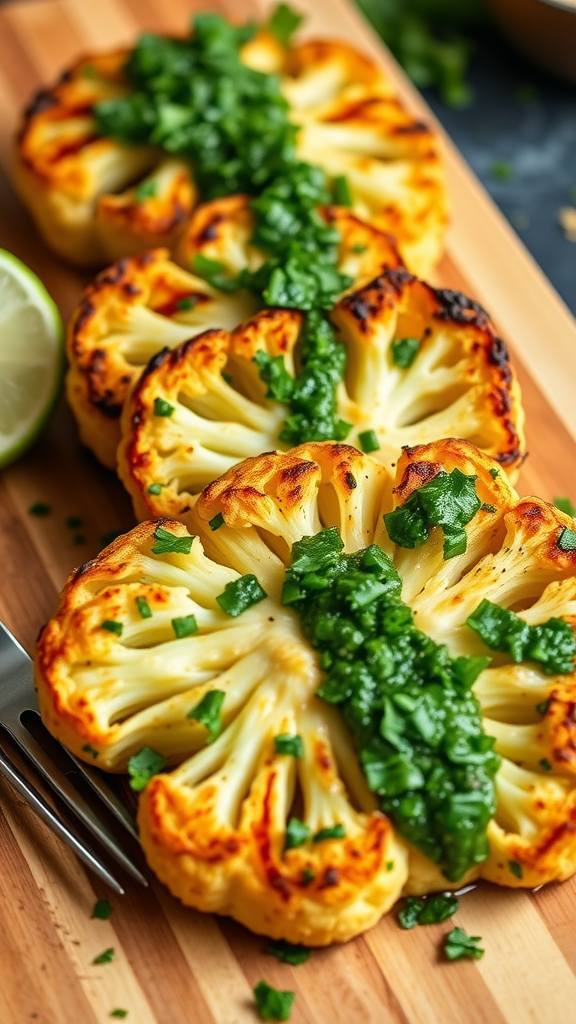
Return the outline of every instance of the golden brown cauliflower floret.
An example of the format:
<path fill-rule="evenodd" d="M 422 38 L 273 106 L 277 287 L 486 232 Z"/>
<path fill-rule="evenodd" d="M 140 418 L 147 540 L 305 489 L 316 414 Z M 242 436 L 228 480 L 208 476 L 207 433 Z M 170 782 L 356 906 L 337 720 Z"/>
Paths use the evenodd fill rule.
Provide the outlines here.
<path fill-rule="evenodd" d="M 254 300 L 246 292 L 230 295 L 217 291 L 205 281 L 186 272 L 170 261 L 167 250 L 157 249 L 119 262 L 101 273 L 86 290 L 72 318 L 68 332 L 68 350 L 69 368 L 66 385 L 68 399 L 78 422 L 81 439 L 107 467 L 114 468 L 120 435 L 119 418 L 131 381 L 157 352 L 174 346 L 212 327 L 221 326 L 231 329 L 251 315 L 255 308 Z"/>
<path fill-rule="evenodd" d="M 306 444 L 287 453 L 269 453 L 244 461 L 208 487 L 185 517 L 189 529 L 173 520 L 141 524 L 69 578 L 57 613 L 40 636 L 35 676 L 43 718 L 49 729 L 79 756 L 114 771 L 123 770 L 130 755 L 147 746 L 179 767 L 151 779 L 140 798 L 139 821 L 142 843 L 151 866 L 178 897 L 201 909 L 229 913 L 259 932 L 315 945 L 348 938 L 373 924 L 400 893 L 423 893 L 449 887 L 438 866 L 396 836 L 387 818 L 376 812 L 342 716 L 314 694 L 324 674 L 294 612 L 280 602 L 292 544 L 327 527 L 336 527 L 349 554 L 376 543 L 392 558 L 416 626 L 455 655 L 492 657 L 472 687 L 484 715 L 484 728 L 502 759 L 496 778 L 497 810 L 488 827 L 489 857 L 466 874 L 510 886 L 529 886 L 571 875 L 576 869 L 574 752 L 576 673 L 547 675 L 537 661 L 513 662 L 509 655 L 489 648 L 465 621 L 485 597 L 533 627 L 554 618 L 576 623 L 576 549 L 561 539 L 574 533 L 572 519 L 535 498 L 519 498 L 496 463 L 464 441 L 449 440 L 404 450 L 393 477 L 372 459 L 341 443 Z M 441 473 L 456 470 L 472 477 L 481 506 L 466 527 L 466 549 L 445 560 L 442 529 L 432 526 L 426 541 L 412 550 L 391 542 L 383 518 Z M 237 617 L 225 613 L 217 600 L 228 584 L 251 572 L 266 593 Z M 341 824 L 345 837 L 290 847 L 288 821 L 294 816 L 308 825 L 308 835 Z M 217 691 L 220 715 L 216 727 L 195 714 L 200 701 Z M 279 753 L 275 736 L 300 736 L 302 757 Z"/>
<path fill-rule="evenodd" d="M 454 292 L 433 289 L 401 270 L 389 270 L 366 286 L 344 297 L 329 315 L 347 349 L 345 376 L 337 391 L 338 417 L 352 425 L 346 441 L 360 448 L 365 433 L 374 430 L 379 447 L 372 455 L 383 465 L 391 469 L 403 447 L 453 435 L 471 440 L 515 476 L 524 454 L 523 417 L 518 383 L 503 342 L 497 337 L 487 316 L 476 304 Z M 274 359 L 280 356 L 288 373 L 293 378 L 300 363 L 302 314 L 292 311 L 267 309 L 231 333 L 214 330 L 158 356 L 139 379 L 125 407 L 122 419 L 123 439 L 118 453 L 119 473 L 132 498 L 138 518 L 166 515 L 180 517 L 201 489 L 241 459 L 269 449 L 291 447 L 281 437 L 289 407 L 267 396 L 268 386 L 261 379 L 255 358 L 261 352 Z M 417 349 L 409 366 L 397 365 L 395 353 L 406 337 L 414 341 Z M 157 400 L 168 403 L 170 415 L 157 416 Z"/>
<path fill-rule="evenodd" d="M 129 88 L 122 72 L 129 50 L 85 57 L 64 73 L 57 84 L 37 94 L 26 110 L 15 146 L 13 178 L 21 198 L 30 209 L 48 246 L 75 264 L 90 266 L 105 263 L 156 245 L 175 245 L 199 197 L 187 161 L 163 154 L 157 147 L 126 145 L 98 136 L 92 110 L 97 102 L 124 96 Z M 427 126 L 415 120 L 404 109 L 378 67 L 347 44 L 321 40 L 286 49 L 264 31 L 243 48 L 243 60 L 257 70 L 281 74 L 282 90 L 289 104 L 291 120 L 299 126 L 298 156 L 323 168 L 330 177 L 347 176 L 355 212 L 396 237 L 405 258 L 413 271 L 426 275 L 440 256 L 447 216 L 444 176 L 437 137 Z"/>
<path fill-rule="evenodd" d="M 79 424 L 82 440 L 106 466 L 114 469 L 120 436 L 119 419 L 130 383 L 152 357 L 211 328 L 230 330 L 249 318 L 257 308 L 256 299 L 246 291 L 231 293 L 217 289 L 171 262 L 167 250 L 157 249 L 119 262 L 101 273 L 86 290 L 72 318 L 68 334 L 68 355 L 70 366 L 67 383 L 68 398 Z M 340 272 L 360 279 L 371 277 L 383 269 L 402 265 L 397 252 L 387 234 L 362 223 L 346 210 L 331 208 L 325 212 L 326 218 L 337 222 L 342 236 L 338 258 Z M 205 223 L 206 236 L 213 234 L 212 225 L 219 222 L 212 209 L 210 224 Z M 229 206 L 231 199 L 224 199 L 206 207 Z M 197 216 L 202 224 L 204 207 L 200 207 Z M 231 235 L 224 224 L 229 244 Z"/>

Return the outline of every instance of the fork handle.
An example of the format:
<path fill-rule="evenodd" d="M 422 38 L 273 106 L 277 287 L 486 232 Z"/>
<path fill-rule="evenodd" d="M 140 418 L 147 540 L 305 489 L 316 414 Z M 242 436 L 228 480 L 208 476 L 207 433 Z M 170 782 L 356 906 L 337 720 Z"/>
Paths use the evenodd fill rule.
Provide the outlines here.
<path fill-rule="evenodd" d="M 103 881 L 119 895 L 124 895 L 124 889 L 91 852 L 89 848 L 79 841 L 57 816 L 49 805 L 35 788 L 29 784 L 27 780 L 0 747 L 0 773 L 31 807 L 42 821 L 61 839 L 70 847 L 79 859 Z"/>

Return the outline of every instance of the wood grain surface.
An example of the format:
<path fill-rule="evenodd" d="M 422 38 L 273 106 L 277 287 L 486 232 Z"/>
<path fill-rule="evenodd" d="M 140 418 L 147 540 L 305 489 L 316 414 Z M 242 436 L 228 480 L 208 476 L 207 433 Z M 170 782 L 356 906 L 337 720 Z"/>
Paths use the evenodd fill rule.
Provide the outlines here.
<path fill-rule="evenodd" d="M 574 882 L 526 893 L 481 886 L 463 897 L 455 923 L 483 939 L 486 955 L 478 962 L 443 963 L 438 950 L 451 924 L 402 931 L 392 913 L 368 934 L 346 946 L 316 953 L 306 964 L 293 969 L 263 954 L 265 942 L 232 922 L 184 909 L 154 882 L 148 891 L 128 885 L 126 897 L 114 899 L 110 921 L 90 920 L 95 898 L 108 895 L 4 784 L 0 784 L 0 1024 L 104 1024 L 116 1008 L 125 1009 L 132 1024 L 239 1024 L 256 1021 L 251 988 L 262 978 L 277 987 L 296 991 L 293 1024 L 565 1024 L 576 1021 L 576 942 L 573 922 Z M 513 351 L 523 385 L 530 456 L 521 475 L 520 491 L 549 498 L 576 493 L 574 470 L 576 451 L 576 324 L 448 141 L 447 150 L 453 220 L 446 254 L 435 281 L 470 293 L 489 309 Z M 55 608 L 57 593 L 70 569 L 99 550 L 105 533 L 134 525 L 130 505 L 117 480 L 80 447 L 70 413 L 62 404 L 36 448 L 0 477 L 0 616 L 30 651 L 39 628 Z M 29 0 L 4 6 L 0 14 L 0 245 L 15 252 L 41 276 L 67 318 L 87 279 L 62 264 L 41 244 L 31 221 L 12 193 L 8 180 L 11 138 L 20 109 L 31 93 L 84 51 L 131 42 L 139 29 L 182 32 L 194 7 L 213 6 L 232 17 L 261 16 L 269 4 L 252 0 L 208 0 L 203 5 L 184 0 Z M 340 36 L 370 51 L 386 66 L 408 104 L 429 118 L 429 110 L 347 0 L 299 0 L 298 6 L 308 14 L 306 33 Z M 33 518 L 26 510 L 38 500 L 53 506 L 46 518 Z M 93 958 L 110 946 L 116 951 L 113 963 L 94 967 Z M 71 515 L 82 517 L 83 526 L 74 532 L 64 522 Z"/>

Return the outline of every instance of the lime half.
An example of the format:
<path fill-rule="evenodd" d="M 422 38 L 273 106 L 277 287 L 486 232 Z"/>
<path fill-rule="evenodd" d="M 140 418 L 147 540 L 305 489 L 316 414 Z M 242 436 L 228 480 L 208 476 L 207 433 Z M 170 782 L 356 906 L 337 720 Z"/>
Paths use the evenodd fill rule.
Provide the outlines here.
<path fill-rule="evenodd" d="M 64 342 L 62 322 L 56 305 L 37 276 L 12 254 L 0 248 L 0 468 L 13 461 L 36 439 L 53 409 L 60 392 L 64 365 Z"/>

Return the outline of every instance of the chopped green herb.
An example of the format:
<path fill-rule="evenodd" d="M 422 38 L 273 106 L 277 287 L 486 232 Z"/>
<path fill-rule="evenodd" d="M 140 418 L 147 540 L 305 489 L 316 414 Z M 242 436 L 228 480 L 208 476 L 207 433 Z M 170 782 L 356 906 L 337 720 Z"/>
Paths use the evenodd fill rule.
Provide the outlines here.
<path fill-rule="evenodd" d="M 514 860 L 508 861 L 508 866 L 511 873 L 518 879 L 522 879 L 523 873 L 522 865 L 518 862 Z"/>
<path fill-rule="evenodd" d="M 162 490 L 162 484 L 158 483 L 159 482 L 154 482 L 148 486 L 147 493 L 154 496 L 161 494 Z"/>
<path fill-rule="evenodd" d="M 574 669 L 574 658 L 576 654 L 576 640 L 572 626 L 561 618 L 552 618 L 540 625 L 531 626 L 513 612 L 484 599 L 467 620 L 467 625 L 477 633 L 489 648 L 509 654 L 514 662 L 536 661 L 541 664 L 546 674 L 571 674 Z"/>
<path fill-rule="evenodd" d="M 392 359 L 395 365 L 401 368 L 406 369 L 410 367 L 414 361 L 419 350 L 421 343 L 419 339 L 412 337 L 407 337 L 393 341 L 391 345 Z"/>
<path fill-rule="evenodd" d="M 565 551 L 571 551 L 576 550 L 576 531 L 564 526 L 560 533 L 557 542 L 560 550 Z"/>
<path fill-rule="evenodd" d="M 81 68 L 80 72 L 81 76 L 87 79 L 93 79 L 97 77 L 96 69 L 91 65 L 86 65 Z"/>
<path fill-rule="evenodd" d="M 272 940 L 267 946 L 265 950 L 267 954 L 275 957 L 281 961 L 291 965 L 296 966 L 306 962 L 310 958 L 311 952 L 307 947 L 299 944 L 293 944 L 281 939 L 279 940 Z"/>
<path fill-rule="evenodd" d="M 407 930 L 411 929 L 418 924 L 419 915 L 424 908 L 424 901 L 419 898 L 407 897 L 404 906 L 400 911 L 398 915 L 398 920 L 403 929 Z"/>
<path fill-rule="evenodd" d="M 493 479 L 497 479 L 499 476 L 501 471 L 498 469 L 494 467 L 493 467 L 489 470 L 491 477 L 492 475 Z"/>
<path fill-rule="evenodd" d="M 343 544 L 335 527 L 293 544 L 291 565 L 286 574 L 282 598 L 299 613 L 303 633 L 318 652 L 325 676 L 316 695 L 330 703 L 338 704 L 351 734 L 369 786 L 400 833 L 437 864 L 452 881 L 460 878 L 488 855 L 486 829 L 495 808 L 494 778 L 500 762 L 493 749 L 494 740 L 483 732 L 481 709 L 471 687 L 488 662 L 486 658 L 450 658 L 448 649 L 414 628 L 411 611 L 401 600 L 401 581 L 391 560 L 376 544 L 352 555 L 343 553 Z M 300 841 L 309 837 L 307 828 Z"/>
<path fill-rule="evenodd" d="M 334 203 L 339 206 L 352 207 L 353 204 L 348 181 L 344 175 L 335 176 L 333 183 Z"/>
<path fill-rule="evenodd" d="M 361 254 L 367 251 L 368 246 L 361 244 L 356 244 L 351 247 L 351 251 L 356 254 Z"/>
<path fill-rule="evenodd" d="M 319 843 L 328 840 L 343 839 L 346 835 L 345 827 L 340 823 L 334 824 L 334 826 L 323 828 L 316 832 L 312 837 L 312 843 Z"/>
<path fill-rule="evenodd" d="M 496 513 L 498 509 L 494 506 L 490 504 L 486 503 L 482 503 L 481 508 L 481 510 L 491 513 Z"/>
<path fill-rule="evenodd" d="M 176 306 L 177 310 L 182 311 L 186 311 L 194 309 L 197 303 L 196 297 L 192 296 L 180 297 L 176 302 Z"/>
<path fill-rule="evenodd" d="M 395 862 L 390 860 L 386 862 L 386 870 L 389 872 L 393 870 L 395 865 Z"/>
<path fill-rule="evenodd" d="M 551 699 L 549 698 L 535 705 L 535 709 L 540 715 L 545 716 L 550 708 Z"/>
<path fill-rule="evenodd" d="M 446 937 L 444 949 L 447 958 L 452 961 L 458 960 L 464 958 L 479 959 L 483 956 L 485 951 L 477 945 L 481 940 L 481 936 L 468 936 L 466 932 L 461 928 L 455 927 Z"/>
<path fill-rule="evenodd" d="M 203 278 L 216 289 L 226 292 L 235 292 L 239 289 L 240 285 L 237 279 L 231 277 L 225 265 L 218 261 L 206 257 L 202 254 L 198 253 L 194 255 L 191 265 L 192 272 Z"/>
<path fill-rule="evenodd" d="M 146 598 L 142 597 L 137 597 L 136 602 L 137 608 L 141 618 L 143 619 L 147 619 L 151 618 L 153 614 L 148 602 Z"/>
<path fill-rule="evenodd" d="M 292 397 L 294 391 L 295 381 L 286 369 L 283 355 L 273 357 L 261 350 L 255 353 L 253 360 L 256 364 L 261 380 L 268 385 L 266 396 L 281 402 L 288 403 Z"/>
<path fill-rule="evenodd" d="M 230 374 L 223 371 L 222 371 L 221 375 L 224 380 L 228 385 L 232 385 L 233 383 L 233 376 Z"/>
<path fill-rule="evenodd" d="M 194 615 L 191 614 L 187 616 L 177 617 L 172 619 L 171 622 L 176 637 L 180 639 L 195 634 L 198 630 L 198 626 L 197 621 Z"/>
<path fill-rule="evenodd" d="M 571 517 L 576 518 L 576 508 L 572 502 L 569 497 L 556 497 L 554 500 L 554 505 L 560 510 L 564 512 Z"/>
<path fill-rule="evenodd" d="M 28 512 L 31 515 L 38 517 L 45 517 L 49 515 L 52 511 L 52 506 L 43 502 L 38 502 L 29 507 Z"/>
<path fill-rule="evenodd" d="M 489 169 L 493 178 L 504 181 L 512 179 L 515 175 L 515 167 L 511 161 L 502 160 L 493 162 Z"/>
<path fill-rule="evenodd" d="M 156 397 L 154 401 L 154 415 L 158 417 L 171 417 L 174 411 L 174 406 L 164 399 L 160 397 Z"/>
<path fill-rule="evenodd" d="M 142 203 L 150 198 L 154 198 L 157 193 L 157 182 L 153 180 L 145 180 L 138 184 L 135 189 L 135 196 L 138 203 Z"/>
<path fill-rule="evenodd" d="M 425 900 L 424 907 L 418 915 L 418 924 L 433 924 L 440 923 L 450 918 L 457 911 L 459 903 L 457 898 L 450 894 L 438 894 L 429 896 Z"/>
<path fill-rule="evenodd" d="M 264 1021 L 289 1021 L 292 1007 L 295 997 L 295 993 L 291 991 L 281 991 L 274 988 L 262 980 L 254 988 L 254 995 L 260 1019 Z"/>
<path fill-rule="evenodd" d="M 89 744 L 85 744 L 82 748 L 82 751 L 89 754 L 94 758 L 97 758 L 99 753 L 96 749 Z"/>
<path fill-rule="evenodd" d="M 364 453 L 370 453 L 380 449 L 380 445 L 375 430 L 371 429 L 372 430 L 367 430 L 358 434 L 358 440 Z"/>
<path fill-rule="evenodd" d="M 279 3 L 274 10 L 268 23 L 268 29 L 279 41 L 284 46 L 288 46 L 292 36 L 303 20 L 304 16 L 299 14 L 295 11 L 286 3 Z"/>
<path fill-rule="evenodd" d="M 316 876 L 314 871 L 309 868 L 303 868 L 301 877 L 303 884 L 307 885 L 311 883 L 315 880 Z"/>
<path fill-rule="evenodd" d="M 216 600 L 224 612 L 232 617 L 236 617 L 255 604 L 266 598 L 266 593 L 260 585 L 255 575 L 247 574 L 234 581 L 226 584 L 223 594 L 217 596 Z"/>
<path fill-rule="evenodd" d="M 428 483 L 414 491 L 400 507 L 383 516 L 389 538 L 401 547 L 414 548 L 426 542 L 430 528 L 440 526 L 444 535 L 444 558 L 447 559 L 466 552 L 467 540 L 465 528 L 482 506 L 475 485 L 476 477 L 464 474 L 456 468 L 449 473 L 442 470 Z"/>
<path fill-rule="evenodd" d="M 127 764 L 127 771 L 130 777 L 129 783 L 131 788 L 137 792 L 142 791 L 154 775 L 158 774 L 166 763 L 166 759 L 147 745 L 138 752 L 131 756 Z"/>
<path fill-rule="evenodd" d="M 311 832 L 309 827 L 303 822 L 295 817 L 291 817 L 287 825 L 285 843 L 285 849 L 287 850 L 301 846 L 309 840 Z"/>
<path fill-rule="evenodd" d="M 539 761 L 539 765 L 546 771 L 552 771 L 553 766 L 549 760 L 545 758 L 544 758 Z"/>
<path fill-rule="evenodd" d="M 281 734 L 274 737 L 275 749 L 276 754 L 291 756 L 300 759 L 303 755 L 303 744 L 300 735 L 285 734 Z"/>
<path fill-rule="evenodd" d="M 116 634 L 117 636 L 121 636 L 123 631 L 123 623 L 111 620 L 105 620 L 100 624 L 100 628 L 112 633 Z"/>
<path fill-rule="evenodd" d="M 98 956 L 93 959 L 92 963 L 95 965 L 103 964 L 107 964 L 113 962 L 115 954 L 114 948 L 110 947 Z"/>
<path fill-rule="evenodd" d="M 190 536 L 178 536 L 169 532 L 160 526 L 157 526 L 154 533 L 156 541 L 151 548 L 153 554 L 177 553 L 189 555 L 194 538 Z"/>
<path fill-rule="evenodd" d="M 128 1011 L 125 1009 L 117 1008 L 110 1011 L 110 1017 L 118 1019 L 125 1019 L 128 1015 Z"/>
<path fill-rule="evenodd" d="M 108 920 L 112 913 L 113 909 L 110 903 L 107 899 L 98 899 L 95 904 L 91 915 L 93 919 Z"/>
<path fill-rule="evenodd" d="M 82 545 L 86 543 L 86 536 L 80 533 L 73 534 L 72 540 L 73 544 L 78 545 Z"/>
<path fill-rule="evenodd" d="M 213 531 L 217 530 L 225 524 L 224 518 L 222 513 L 218 513 L 217 515 L 212 518 L 209 522 L 210 529 Z"/>
<path fill-rule="evenodd" d="M 220 712 L 226 695 L 225 691 L 215 689 L 208 691 L 195 707 L 188 712 L 187 718 L 198 721 L 206 727 L 208 733 L 207 742 L 209 744 L 215 741 L 220 734 L 222 729 L 222 724 Z"/>
<path fill-rule="evenodd" d="M 82 518 L 78 516 L 74 515 L 67 518 L 65 522 L 67 527 L 71 529 L 76 529 L 82 526 L 83 522 Z"/>
<path fill-rule="evenodd" d="M 106 547 L 123 534 L 124 530 L 113 529 L 108 531 L 101 535 L 100 540 L 102 545 Z"/>

